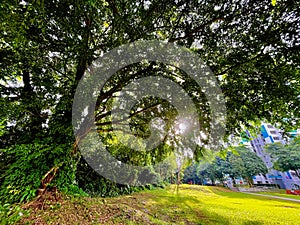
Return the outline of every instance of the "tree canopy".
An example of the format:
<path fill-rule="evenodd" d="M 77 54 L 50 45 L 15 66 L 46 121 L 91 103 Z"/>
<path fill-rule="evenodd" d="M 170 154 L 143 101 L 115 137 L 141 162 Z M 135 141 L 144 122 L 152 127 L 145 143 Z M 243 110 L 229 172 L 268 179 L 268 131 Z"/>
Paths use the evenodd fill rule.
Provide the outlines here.
<path fill-rule="evenodd" d="M 284 125 L 299 125 L 299 107 L 300 83 L 299 68 L 300 28 L 299 1 L 285 0 L 274 2 L 269 0 L 257 1 L 241 1 L 223 0 L 219 1 L 203 0 L 196 1 L 192 0 L 164 1 L 125 0 L 119 1 L 106 0 L 60 1 L 56 0 L 42 1 L 17 1 L 3 0 L 0 4 L 0 127 L 0 156 L 1 188 L 6 190 L 8 185 L 12 186 L 13 193 L 25 192 L 26 188 L 35 189 L 44 175 L 53 168 L 59 168 L 53 182 L 60 187 L 78 183 L 89 167 L 80 156 L 72 125 L 72 105 L 77 85 L 95 59 L 118 46 L 140 40 L 159 40 L 183 46 L 199 56 L 211 69 L 216 78 L 225 97 L 227 112 L 226 129 L 228 134 L 237 131 L 243 125 L 249 125 L 249 121 L 266 120 Z M 209 138 L 211 114 L 207 99 L 200 87 L 180 69 L 157 62 L 140 62 L 128 66 L 118 71 L 105 85 L 97 100 L 95 117 L 98 133 L 113 155 L 126 162 L 148 165 L 160 161 L 172 153 L 174 149 L 169 137 L 156 150 L 144 153 L 133 151 L 119 144 L 112 130 L 111 106 L 113 101 L 123 88 L 135 79 L 148 76 L 161 76 L 171 80 L 182 87 L 197 107 L 199 124 Z M 166 126 L 174 123 L 177 113 L 174 107 L 162 99 L 149 97 L 141 99 L 130 113 L 131 129 L 136 136 L 145 137 L 149 136 L 149 122 L 157 116 L 167 121 Z M 31 174 L 35 182 L 34 188 L 29 181 L 15 181 Z M 203 150 L 200 146 L 194 155 L 200 159 L 203 155 Z M 33 166 L 32 161 L 37 161 L 39 165 Z M 15 172 L 14 168 L 20 168 L 20 172 Z M 31 173 L 31 167 L 37 173 Z"/>
<path fill-rule="evenodd" d="M 257 156 L 254 152 L 247 148 L 243 146 L 235 147 L 230 149 L 232 150 L 228 152 L 225 158 L 220 157 L 216 157 L 213 162 L 209 163 L 206 168 L 202 166 L 204 165 L 194 164 L 192 165 L 186 170 L 184 180 L 186 182 L 190 180 L 203 182 L 204 179 L 209 178 L 214 184 L 216 180 L 223 182 L 226 176 L 228 176 L 232 179 L 241 178 L 241 177 L 247 180 L 250 185 L 253 183 L 252 177 L 256 175 L 263 174 L 267 174 L 268 170 L 262 159 Z"/>
<path fill-rule="evenodd" d="M 295 139 L 290 143 L 285 145 L 281 143 L 274 143 L 266 146 L 265 148 L 267 153 L 269 153 L 272 159 L 273 163 L 273 168 L 280 171 L 285 172 L 283 171 L 293 170 L 295 171 L 297 176 L 300 177 L 299 171 L 298 171 L 300 167 L 300 141 L 299 137 Z"/>

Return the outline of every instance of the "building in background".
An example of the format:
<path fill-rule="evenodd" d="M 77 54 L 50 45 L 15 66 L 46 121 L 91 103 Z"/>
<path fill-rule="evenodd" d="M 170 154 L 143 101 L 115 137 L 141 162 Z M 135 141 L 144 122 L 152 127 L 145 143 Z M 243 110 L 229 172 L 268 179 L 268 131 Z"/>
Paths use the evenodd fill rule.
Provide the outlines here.
<path fill-rule="evenodd" d="M 295 137 L 300 135 L 300 129 L 296 129 L 298 130 L 293 130 L 289 132 L 287 132 L 290 140 L 293 140 Z"/>
<path fill-rule="evenodd" d="M 253 177 L 254 184 L 275 184 L 279 185 L 283 189 L 287 189 L 291 190 L 293 188 L 298 185 L 300 186 L 300 180 L 298 176 L 296 176 L 295 172 L 290 170 L 291 171 L 282 172 L 272 169 L 273 164 L 271 158 L 269 154 L 265 153 L 264 148 L 265 145 L 277 142 L 281 142 L 282 144 L 286 144 L 282 136 L 282 131 L 276 128 L 270 124 L 262 123 L 260 131 L 262 132 L 256 137 L 253 137 L 247 130 L 246 133 L 248 137 L 252 139 L 250 142 L 251 149 L 262 159 L 269 170 L 269 174 L 261 174 Z M 292 131 L 290 137 L 292 138 L 298 135 L 300 132 L 299 130 L 295 131 Z M 247 144 L 249 147 L 249 142 Z"/>

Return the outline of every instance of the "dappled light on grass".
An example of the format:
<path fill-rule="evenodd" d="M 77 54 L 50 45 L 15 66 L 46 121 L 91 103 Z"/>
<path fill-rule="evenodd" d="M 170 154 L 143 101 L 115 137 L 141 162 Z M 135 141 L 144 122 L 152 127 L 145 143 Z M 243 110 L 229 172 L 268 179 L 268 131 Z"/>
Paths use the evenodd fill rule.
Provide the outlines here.
<path fill-rule="evenodd" d="M 219 187 L 211 187 L 191 185 L 182 185 L 179 189 L 179 195 L 175 194 L 173 186 L 169 187 L 167 194 L 163 191 L 154 191 L 157 197 L 155 197 L 157 205 L 152 207 L 160 210 L 165 208 L 164 215 L 172 215 L 171 209 L 173 205 L 178 207 L 185 212 L 177 218 L 187 219 L 191 222 L 197 224 L 201 223 L 202 224 L 298 224 L 300 217 L 300 206 L 299 204 L 286 201 L 282 201 L 255 196 L 250 196 L 246 194 L 233 192 L 227 189 Z"/>

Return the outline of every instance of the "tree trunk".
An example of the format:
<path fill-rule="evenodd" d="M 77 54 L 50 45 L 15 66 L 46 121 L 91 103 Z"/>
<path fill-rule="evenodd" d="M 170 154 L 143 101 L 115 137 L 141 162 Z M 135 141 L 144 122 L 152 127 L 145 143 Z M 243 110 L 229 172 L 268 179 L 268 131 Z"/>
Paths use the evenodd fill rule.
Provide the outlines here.
<path fill-rule="evenodd" d="M 253 181 L 251 177 L 248 177 L 246 178 L 249 185 L 251 188 L 253 185 Z"/>

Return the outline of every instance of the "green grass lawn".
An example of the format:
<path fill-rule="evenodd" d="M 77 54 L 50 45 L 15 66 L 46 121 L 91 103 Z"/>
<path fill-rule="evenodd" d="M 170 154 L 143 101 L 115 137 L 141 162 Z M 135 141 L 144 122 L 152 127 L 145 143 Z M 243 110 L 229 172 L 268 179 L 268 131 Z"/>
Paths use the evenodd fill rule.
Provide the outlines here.
<path fill-rule="evenodd" d="M 183 222 L 185 218 L 197 224 L 299 224 L 300 220 L 300 204 L 286 201 L 282 201 L 256 196 L 250 196 L 243 193 L 227 192 L 220 188 L 212 187 L 190 186 L 183 185 L 181 188 L 178 195 L 173 194 L 170 188 L 164 195 L 157 193 L 156 204 L 159 206 L 156 208 L 163 208 L 164 205 L 170 205 L 166 208 L 166 214 L 172 214 L 170 208 L 178 206 L 182 211 L 181 215 L 177 215 Z"/>
<path fill-rule="evenodd" d="M 247 225 L 251 224 L 255 225 L 264 224 L 300 224 L 300 204 L 298 203 L 245 194 L 241 193 L 232 192 L 226 189 L 217 187 L 208 187 L 192 185 L 181 185 L 177 194 L 176 190 L 176 186 L 171 186 L 165 189 L 159 189 L 137 193 L 127 196 L 123 196 L 115 198 L 75 198 L 65 197 L 61 202 L 47 208 L 45 203 L 45 210 L 32 210 L 29 217 L 23 219 L 20 224 L 34 224 L 29 221 L 39 221 L 39 224 L 78 224 L 82 225 L 87 224 L 188 224 L 240 224 Z"/>

